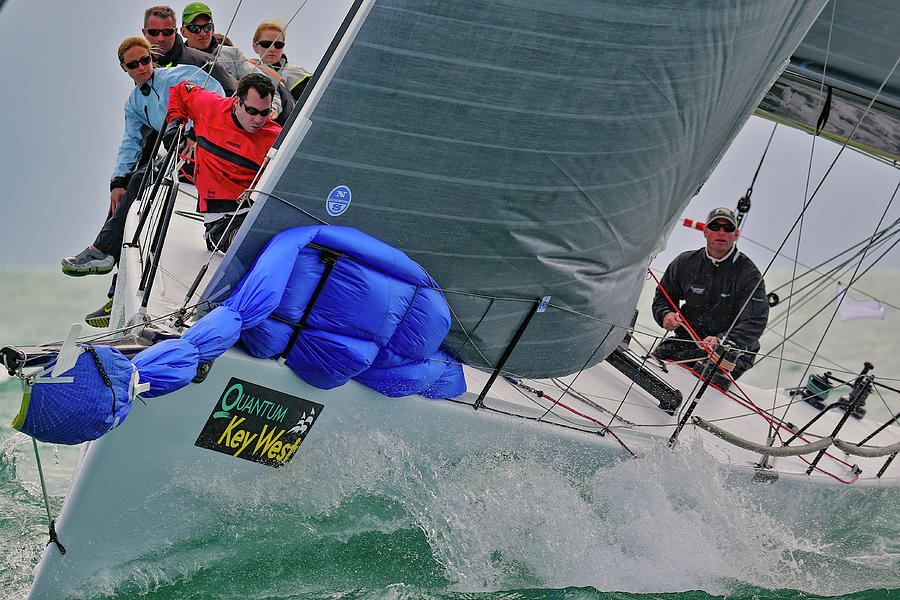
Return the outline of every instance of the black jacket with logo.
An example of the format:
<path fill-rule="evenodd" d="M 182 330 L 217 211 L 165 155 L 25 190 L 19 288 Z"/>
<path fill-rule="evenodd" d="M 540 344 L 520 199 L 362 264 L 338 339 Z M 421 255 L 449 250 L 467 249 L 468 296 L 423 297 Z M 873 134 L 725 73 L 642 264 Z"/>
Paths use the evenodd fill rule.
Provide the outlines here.
<path fill-rule="evenodd" d="M 764 284 L 759 271 L 752 261 L 735 247 L 731 254 L 717 264 L 708 257 L 705 248 L 680 254 L 667 268 L 660 283 L 700 339 L 712 335 L 722 339 L 748 297 L 752 297 L 726 340 L 738 348 L 756 352 L 760 349 L 759 339 L 764 331 L 768 318 L 768 306 Z M 666 313 L 675 311 L 661 290 L 657 288 L 652 306 L 653 317 L 660 326 Z M 682 327 L 673 332 L 676 338 L 690 339 L 689 333 Z"/>

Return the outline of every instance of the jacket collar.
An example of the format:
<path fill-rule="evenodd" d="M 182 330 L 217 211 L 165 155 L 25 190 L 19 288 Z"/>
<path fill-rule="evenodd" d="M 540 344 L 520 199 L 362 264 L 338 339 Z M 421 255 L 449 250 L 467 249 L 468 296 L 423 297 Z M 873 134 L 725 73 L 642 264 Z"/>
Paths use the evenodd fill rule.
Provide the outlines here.
<path fill-rule="evenodd" d="M 704 246 L 704 253 L 707 259 L 708 259 L 712 262 L 714 266 L 718 266 L 721 263 L 731 258 L 733 263 L 737 258 L 738 254 L 736 244 L 734 244 L 728 254 L 727 254 L 721 258 L 715 258 L 710 255 L 707 248 Z"/>
<path fill-rule="evenodd" d="M 172 48 L 167 53 L 160 56 L 157 61 L 160 66 L 165 67 L 179 64 L 184 51 L 184 44 L 181 37 L 176 32 L 175 36 L 175 40 Z"/>

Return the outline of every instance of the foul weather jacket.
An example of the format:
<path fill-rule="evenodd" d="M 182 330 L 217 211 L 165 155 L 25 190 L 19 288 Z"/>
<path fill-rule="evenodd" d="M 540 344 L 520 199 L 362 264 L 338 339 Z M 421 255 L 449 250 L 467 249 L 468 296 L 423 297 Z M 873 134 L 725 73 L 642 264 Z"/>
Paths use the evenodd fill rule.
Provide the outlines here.
<path fill-rule="evenodd" d="M 251 133 L 239 125 L 233 113 L 238 98 L 225 98 L 188 83 L 181 83 L 171 89 L 166 122 L 176 119 L 193 120 L 197 143 L 195 151 L 195 181 L 199 196 L 199 211 L 217 213 L 235 211 L 237 199 L 251 184 L 265 157 L 281 130 L 280 126 L 269 118 L 257 133 Z"/>
<path fill-rule="evenodd" d="M 705 248 L 680 254 L 668 267 L 660 282 L 661 286 L 676 304 L 687 322 L 701 339 L 711 335 L 723 339 L 746 301 L 751 297 L 727 338 L 727 342 L 741 349 L 757 352 L 760 348 L 759 339 L 765 329 L 768 318 L 768 306 L 764 283 L 758 270 L 751 260 L 735 247 L 730 255 L 719 261 L 713 262 L 708 256 Z M 652 306 L 653 317 L 661 327 L 666 314 L 675 311 L 661 290 L 657 288 Z M 673 332 L 676 338 L 690 339 L 690 334 L 681 326 Z"/>
<path fill-rule="evenodd" d="M 183 80 L 205 87 L 220 96 L 224 93 L 222 86 L 198 67 L 189 65 L 183 65 L 170 68 L 155 68 L 151 77 L 142 87 L 135 86 L 125 104 L 125 132 L 118 151 L 115 169 L 111 178 L 113 187 L 125 187 L 128 177 L 139 160 L 142 151 L 141 142 L 143 138 L 142 126 L 146 126 L 160 132 L 164 125 L 169 99 L 169 89 Z"/>

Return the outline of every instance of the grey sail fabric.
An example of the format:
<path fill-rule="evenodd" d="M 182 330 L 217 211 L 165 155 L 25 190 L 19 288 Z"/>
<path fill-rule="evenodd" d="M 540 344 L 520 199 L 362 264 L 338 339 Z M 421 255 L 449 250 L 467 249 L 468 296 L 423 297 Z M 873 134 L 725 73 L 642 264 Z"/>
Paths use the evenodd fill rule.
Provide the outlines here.
<path fill-rule="evenodd" d="M 900 71 L 890 72 L 900 56 L 900 5 L 894 0 L 839 0 L 833 5 L 829 3 L 793 55 L 789 66 L 760 104 L 760 114 L 814 131 L 819 127 L 826 136 L 842 142 L 852 134 L 851 145 L 891 160 L 900 160 Z M 862 119 L 867 107 L 883 82 L 884 87 L 867 115 Z"/>
<path fill-rule="evenodd" d="M 455 321 L 444 349 L 472 365 L 495 366 L 537 299 L 550 295 L 550 308 L 535 315 L 505 366 L 509 373 L 540 377 L 563 375 L 600 361 L 619 343 L 631 321 L 648 262 L 692 196 L 707 177 L 818 14 L 825 2 L 752 0 L 723 3 L 717 0 L 685 2 L 566 0 L 384 0 L 354 6 L 365 18 L 336 68 L 327 59 L 318 70 L 299 118 L 280 142 L 279 152 L 249 217 L 204 296 L 215 301 L 233 288 L 269 238 L 286 227 L 324 222 L 356 227 L 407 252 L 444 287 Z M 338 187 L 351 201 L 342 214 L 329 214 L 327 198 Z"/>

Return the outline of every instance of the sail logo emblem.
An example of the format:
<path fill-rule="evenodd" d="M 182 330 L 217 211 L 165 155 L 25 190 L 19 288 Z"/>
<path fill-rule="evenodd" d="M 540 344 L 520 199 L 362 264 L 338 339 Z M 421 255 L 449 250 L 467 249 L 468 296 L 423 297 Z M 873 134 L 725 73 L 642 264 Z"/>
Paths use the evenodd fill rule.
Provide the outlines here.
<path fill-rule="evenodd" d="M 195 442 L 196 446 L 276 468 L 282 466 L 291 460 L 324 407 L 320 404 L 232 377 L 226 387 L 219 395 L 211 414 Z"/>
<path fill-rule="evenodd" d="M 329 215 L 334 216 L 340 216 L 349 208 L 351 201 L 351 191 L 347 186 L 341 185 L 336 187 L 331 191 L 326 200 L 326 209 Z"/>

